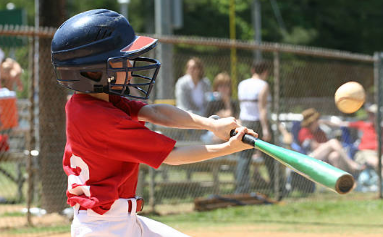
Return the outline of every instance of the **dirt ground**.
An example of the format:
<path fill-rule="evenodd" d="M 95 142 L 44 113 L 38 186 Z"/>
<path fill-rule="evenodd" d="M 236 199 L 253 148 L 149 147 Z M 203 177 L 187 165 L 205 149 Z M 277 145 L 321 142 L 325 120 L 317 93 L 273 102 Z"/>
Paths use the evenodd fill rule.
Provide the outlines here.
<path fill-rule="evenodd" d="M 238 237 L 236 236 L 245 237 L 254 237 L 258 236 L 263 237 L 347 237 L 361 237 L 359 236 L 368 237 L 381 237 L 382 234 L 348 233 L 306 233 L 292 232 L 286 233 L 280 232 L 276 229 L 275 231 L 263 231 L 259 229 L 262 227 L 246 226 L 229 226 L 222 228 L 219 231 L 215 230 L 202 231 L 204 230 L 197 231 L 193 231 L 185 232 L 185 234 L 195 237 Z M 51 235 L 53 234 L 43 234 L 39 234 L 33 235 L 28 234 L 22 236 L 45 237 L 70 237 L 70 233 Z M 6 235 L 3 237 L 19 237 L 16 235 Z"/>

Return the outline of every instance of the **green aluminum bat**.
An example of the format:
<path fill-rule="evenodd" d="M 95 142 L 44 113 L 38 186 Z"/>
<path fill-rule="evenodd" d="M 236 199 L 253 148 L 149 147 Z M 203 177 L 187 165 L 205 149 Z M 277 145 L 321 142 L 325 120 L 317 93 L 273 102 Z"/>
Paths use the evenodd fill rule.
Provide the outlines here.
<path fill-rule="evenodd" d="M 266 142 L 247 134 L 242 139 L 243 142 L 253 146 L 257 149 L 267 154 L 297 172 L 303 176 L 336 192 L 339 194 L 345 194 L 351 191 L 356 184 L 352 175 L 344 171 L 329 164 L 306 155 L 287 149 Z M 234 136 L 236 133 L 233 129 L 230 135 Z"/>

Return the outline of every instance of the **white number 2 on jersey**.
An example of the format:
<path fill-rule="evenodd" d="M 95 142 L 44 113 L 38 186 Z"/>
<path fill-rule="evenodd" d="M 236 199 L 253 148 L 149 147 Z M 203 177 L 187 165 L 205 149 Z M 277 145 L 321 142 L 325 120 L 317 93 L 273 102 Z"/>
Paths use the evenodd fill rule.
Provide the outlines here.
<path fill-rule="evenodd" d="M 87 164 L 80 157 L 73 155 L 70 159 L 70 162 L 71 168 L 75 168 L 79 167 L 81 170 L 80 174 L 78 176 L 73 174 L 68 176 L 68 191 L 73 194 L 77 195 L 81 195 L 84 194 L 89 197 L 90 195 L 90 186 L 86 186 L 85 184 L 88 179 L 89 181 L 89 169 Z M 73 187 L 73 184 L 76 184 L 76 187 Z"/>

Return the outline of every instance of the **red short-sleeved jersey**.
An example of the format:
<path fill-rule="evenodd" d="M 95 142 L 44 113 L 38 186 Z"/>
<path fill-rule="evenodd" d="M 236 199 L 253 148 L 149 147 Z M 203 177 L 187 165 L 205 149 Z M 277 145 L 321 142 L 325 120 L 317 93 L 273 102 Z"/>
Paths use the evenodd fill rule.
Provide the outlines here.
<path fill-rule="evenodd" d="M 358 148 L 360 150 L 373 150 L 377 151 L 378 149 L 378 142 L 377 135 L 375 129 L 374 124 L 370 122 L 361 121 L 357 121 L 355 122 L 351 122 L 349 123 L 349 127 L 358 129 L 362 132 L 361 141 Z"/>
<path fill-rule="evenodd" d="M 77 203 L 86 208 L 102 214 L 109 210 L 114 201 L 119 198 L 130 198 L 135 196 L 140 162 L 146 164 L 154 168 L 158 168 L 174 147 L 175 141 L 167 137 L 152 131 L 145 127 L 143 123 L 137 120 L 138 111 L 146 104 L 136 101 L 132 101 L 116 96 L 110 96 L 110 102 L 103 101 L 86 94 L 74 94 L 66 106 L 66 129 L 67 141 L 63 161 L 64 170 L 68 177 L 68 204 L 73 206 Z"/>

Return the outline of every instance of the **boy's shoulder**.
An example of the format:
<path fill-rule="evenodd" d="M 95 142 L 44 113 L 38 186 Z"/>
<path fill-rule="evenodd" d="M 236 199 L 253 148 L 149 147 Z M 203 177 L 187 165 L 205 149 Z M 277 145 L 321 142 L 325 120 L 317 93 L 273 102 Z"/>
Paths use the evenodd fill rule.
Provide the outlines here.
<path fill-rule="evenodd" d="M 121 118 L 122 114 L 121 113 L 125 114 L 124 117 L 127 115 L 134 119 L 137 115 L 139 111 L 146 103 L 140 101 L 132 100 L 116 95 L 109 95 L 109 102 L 95 98 L 88 94 L 74 94 L 67 104 L 67 113 L 76 114 L 79 116 L 82 116 L 79 114 L 92 114 L 92 116 L 107 116 L 110 118 L 114 115 Z"/>
<path fill-rule="evenodd" d="M 75 94 L 71 96 L 71 97 L 68 101 L 66 106 L 67 112 L 75 112 L 77 113 L 75 114 L 95 112 L 93 113 L 101 112 L 101 110 L 105 109 L 112 108 L 112 104 L 110 103 L 94 97 L 88 94 Z"/>

